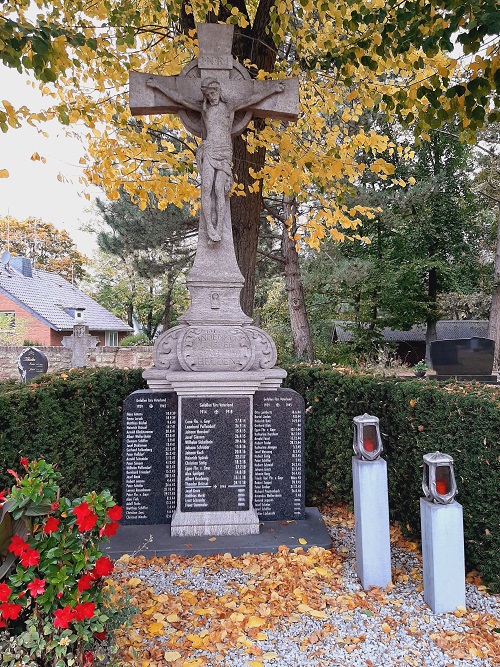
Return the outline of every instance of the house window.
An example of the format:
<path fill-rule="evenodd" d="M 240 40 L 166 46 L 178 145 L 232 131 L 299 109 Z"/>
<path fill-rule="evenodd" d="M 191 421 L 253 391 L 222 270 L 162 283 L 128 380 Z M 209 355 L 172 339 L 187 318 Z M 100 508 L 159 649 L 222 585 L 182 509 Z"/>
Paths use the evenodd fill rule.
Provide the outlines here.
<path fill-rule="evenodd" d="M 11 311 L 0 311 L 0 331 L 9 332 L 14 331 L 15 327 L 15 312 Z"/>
<path fill-rule="evenodd" d="M 105 334 L 105 345 L 108 346 L 118 346 L 118 331 L 106 331 Z"/>

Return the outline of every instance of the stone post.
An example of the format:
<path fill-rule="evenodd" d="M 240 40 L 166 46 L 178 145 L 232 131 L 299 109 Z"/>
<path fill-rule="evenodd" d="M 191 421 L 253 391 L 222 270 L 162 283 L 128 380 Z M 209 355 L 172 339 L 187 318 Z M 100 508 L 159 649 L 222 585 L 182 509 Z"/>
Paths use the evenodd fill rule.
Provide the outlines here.
<path fill-rule="evenodd" d="M 373 461 L 367 461 L 353 456 L 352 462 L 354 501 L 356 553 L 357 573 L 362 585 L 365 590 L 373 586 L 384 588 L 392 581 L 391 574 L 391 564 L 389 518 L 387 472 L 387 462 L 380 458 Z"/>

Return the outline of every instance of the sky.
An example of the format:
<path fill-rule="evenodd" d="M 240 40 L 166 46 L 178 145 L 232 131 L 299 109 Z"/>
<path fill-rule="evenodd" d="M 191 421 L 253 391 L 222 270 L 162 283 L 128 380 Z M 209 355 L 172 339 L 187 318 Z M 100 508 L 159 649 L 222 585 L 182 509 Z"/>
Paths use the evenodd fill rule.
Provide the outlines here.
<path fill-rule="evenodd" d="M 42 129 L 49 133 L 49 139 L 45 137 L 33 127 L 26 125 L 18 129 L 9 128 L 7 133 L 0 132 L 0 168 L 9 170 L 9 178 L 0 178 L 0 216 L 9 215 L 20 220 L 32 216 L 51 223 L 58 229 L 65 229 L 74 241 L 79 251 L 89 256 L 96 248 L 94 235 L 81 231 L 81 226 L 90 222 L 93 216 L 91 203 L 83 196 L 84 188 L 78 181 L 83 169 L 79 162 L 84 150 L 78 139 L 65 136 L 65 128 L 55 121 L 41 125 Z M 0 100 L 6 99 L 16 107 L 24 104 L 34 111 L 44 107 L 44 101 L 39 91 L 26 84 L 27 77 L 12 69 L 0 65 Z M 47 160 L 45 165 L 40 161 L 32 161 L 31 157 L 36 151 Z M 92 199 L 103 194 L 95 187 L 88 191 Z M 6 249 L 7 239 L 0 239 L 0 251 Z M 62 178 L 62 183 L 57 179 L 59 173 Z"/>

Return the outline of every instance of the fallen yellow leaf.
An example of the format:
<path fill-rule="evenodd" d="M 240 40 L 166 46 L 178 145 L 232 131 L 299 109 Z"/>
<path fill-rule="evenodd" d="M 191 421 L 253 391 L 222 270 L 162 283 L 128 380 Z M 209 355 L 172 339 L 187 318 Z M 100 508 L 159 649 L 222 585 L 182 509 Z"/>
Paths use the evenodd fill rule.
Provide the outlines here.
<path fill-rule="evenodd" d="M 170 614 L 166 617 L 168 622 L 171 623 L 175 623 L 180 621 L 180 619 L 178 615 L 174 613 L 175 614 Z"/>
<path fill-rule="evenodd" d="M 141 584 L 142 583 L 141 579 L 137 578 L 138 577 L 134 577 L 130 579 L 129 579 L 127 583 L 127 585 L 131 587 L 135 587 Z"/>
<path fill-rule="evenodd" d="M 211 608 L 198 608 L 193 611 L 193 614 L 202 616 L 205 615 L 211 615 L 213 611 Z"/>
<path fill-rule="evenodd" d="M 268 639 L 268 635 L 266 634 L 267 633 L 259 632 L 255 638 L 258 641 L 264 641 Z"/>
<path fill-rule="evenodd" d="M 197 658 L 195 659 L 187 660 L 182 663 L 182 667 L 199 667 L 203 664 L 203 660 L 201 658 Z"/>
<path fill-rule="evenodd" d="M 266 620 L 256 616 L 251 616 L 248 621 L 246 625 L 247 628 L 254 628 L 259 627 L 266 624 Z"/>
<path fill-rule="evenodd" d="M 164 624 L 160 622 L 154 622 L 148 625 L 148 633 L 151 635 L 157 635 L 159 636 L 164 634 Z"/>
<path fill-rule="evenodd" d="M 187 639 L 192 643 L 192 647 L 196 649 L 201 648 L 205 645 L 202 639 L 199 635 L 193 634 L 189 634 L 188 636 L 187 634 Z"/>
<path fill-rule="evenodd" d="M 386 633 L 390 633 L 391 632 L 391 628 L 390 627 L 387 623 L 383 623 L 381 627 L 382 631 Z"/>
<path fill-rule="evenodd" d="M 174 662 L 182 657 L 180 653 L 177 651 L 166 651 L 164 655 L 164 659 L 168 662 Z"/>
<path fill-rule="evenodd" d="M 216 541 L 216 537 L 210 537 L 208 541 L 212 542 Z"/>
<path fill-rule="evenodd" d="M 0 169 L 0 178 L 8 178 L 9 176 L 9 171 L 6 169 Z"/>
<path fill-rule="evenodd" d="M 306 540 L 303 538 L 299 538 L 298 542 L 303 545 L 307 544 L 307 540 Z"/>
<path fill-rule="evenodd" d="M 279 656 L 277 653 L 273 652 L 266 652 L 261 656 L 263 660 L 273 660 L 279 658 Z"/>
<path fill-rule="evenodd" d="M 263 663 L 259 660 L 254 660 L 247 663 L 251 667 L 264 667 Z"/>

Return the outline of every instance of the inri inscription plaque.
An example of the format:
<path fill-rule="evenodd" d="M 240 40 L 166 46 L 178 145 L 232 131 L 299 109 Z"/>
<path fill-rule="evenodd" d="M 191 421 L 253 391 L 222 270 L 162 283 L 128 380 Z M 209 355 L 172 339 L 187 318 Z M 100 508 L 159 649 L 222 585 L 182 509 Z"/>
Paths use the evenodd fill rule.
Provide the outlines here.
<path fill-rule="evenodd" d="M 240 511 L 249 509 L 250 411 L 251 402 L 250 397 L 222 397 L 181 397 L 181 441 L 183 445 L 181 449 L 181 511 L 186 512 L 217 511 Z"/>
<path fill-rule="evenodd" d="M 296 520 L 305 518 L 304 463 L 304 400 L 298 393 L 289 389 L 279 389 L 275 391 L 257 391 L 254 396 L 254 505 L 260 520 Z"/>
<path fill-rule="evenodd" d="M 123 524 L 162 524 L 170 522 L 176 503 L 177 395 L 172 393 L 141 390 L 133 393 L 125 399 L 123 411 Z"/>

